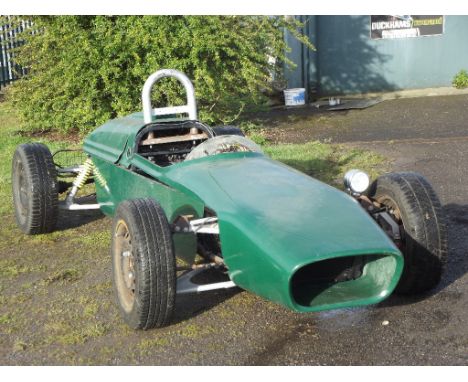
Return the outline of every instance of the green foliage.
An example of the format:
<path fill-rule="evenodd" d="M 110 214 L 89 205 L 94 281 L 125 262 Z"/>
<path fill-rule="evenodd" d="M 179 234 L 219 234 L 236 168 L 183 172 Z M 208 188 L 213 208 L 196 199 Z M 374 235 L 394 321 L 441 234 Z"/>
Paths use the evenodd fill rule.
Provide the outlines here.
<path fill-rule="evenodd" d="M 285 57 L 286 45 L 281 31 L 286 27 L 301 41 L 313 49 L 308 39 L 296 31 L 300 24 L 295 19 L 261 16 L 33 16 L 35 34 L 27 30 L 22 37 L 26 43 L 15 52 L 16 63 L 30 69 L 27 76 L 10 87 L 7 96 L 9 103 L 19 114 L 24 128 L 31 130 L 88 131 L 109 119 L 141 110 L 140 94 L 143 83 L 150 74 L 160 68 L 174 68 L 186 73 L 194 82 L 201 120 L 211 123 L 230 123 L 243 112 L 265 104 L 272 74 L 277 72 L 281 61 L 293 65 Z M 185 104 L 185 95 L 181 86 L 170 78 L 157 84 L 157 91 L 153 93 L 154 106 Z"/>
<path fill-rule="evenodd" d="M 252 141 L 259 145 L 265 145 L 268 143 L 268 139 L 266 138 L 262 132 L 252 132 L 254 133 L 250 133 L 248 136 Z"/>
<path fill-rule="evenodd" d="M 452 82 L 453 86 L 458 89 L 468 88 L 468 72 L 465 70 L 461 70 L 454 78 Z"/>

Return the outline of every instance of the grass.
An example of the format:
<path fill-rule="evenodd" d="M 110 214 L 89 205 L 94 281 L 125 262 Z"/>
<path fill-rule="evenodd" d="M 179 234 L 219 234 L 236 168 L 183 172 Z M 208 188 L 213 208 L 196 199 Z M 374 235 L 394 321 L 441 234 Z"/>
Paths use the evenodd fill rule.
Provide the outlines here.
<path fill-rule="evenodd" d="M 167 338 L 163 337 L 161 338 L 146 338 L 141 341 L 138 345 L 137 347 L 143 356 L 144 355 L 149 355 L 154 352 L 157 351 L 161 348 L 166 346 L 169 345 L 169 339 Z"/>
<path fill-rule="evenodd" d="M 5 278 L 12 278 L 24 273 L 40 272 L 45 270 L 48 268 L 44 265 L 34 264 L 22 264 L 22 262 L 9 259 L 0 259 L 0 277 Z"/>
<path fill-rule="evenodd" d="M 12 322 L 12 318 L 10 314 L 3 314 L 1 315 L 0 316 L 0 324 L 8 324 Z"/>
<path fill-rule="evenodd" d="M 375 153 L 358 149 L 350 149 L 340 145 L 335 145 L 316 142 L 310 142 L 301 144 L 264 145 L 264 152 L 274 159 L 282 162 L 320 180 L 336 186 L 341 185 L 341 180 L 345 172 L 354 168 L 358 168 L 368 172 L 371 178 L 375 178 L 383 169 L 386 160 L 381 156 Z"/>
<path fill-rule="evenodd" d="M 109 247 L 111 243 L 111 236 L 109 232 L 105 231 L 94 231 L 96 232 L 91 232 L 85 236 L 79 236 L 72 238 L 73 242 L 89 247 L 94 247 L 97 245 L 102 246 Z"/>
<path fill-rule="evenodd" d="M 206 317 L 201 313 L 201 319 L 188 319 L 160 331 L 142 333 L 131 330 L 123 323 L 113 299 L 109 253 L 110 237 L 108 220 L 100 219 L 85 225 L 45 235 L 27 236 L 21 235 L 14 221 L 11 192 L 11 159 L 17 145 L 32 141 L 42 142 L 54 150 L 76 145 L 76 137 L 67 141 L 58 141 L 42 136 L 29 137 L 19 133 L 20 128 L 15 117 L 0 102 L 0 197 L 3 202 L 0 206 L 0 238 L 0 335 L 0 347 L 12 352 L 21 352 L 25 363 L 46 361 L 55 364 L 85 363 L 102 364 L 108 363 L 110 357 L 118 359 L 120 363 L 134 363 L 136 356 L 149 359 L 183 343 L 187 344 L 205 341 L 205 345 L 222 348 L 224 344 L 215 342 L 215 327 L 225 327 L 226 341 L 232 340 L 237 341 L 242 335 L 242 325 L 246 324 L 243 314 L 257 304 L 268 307 L 268 303 L 249 293 L 242 293 L 233 297 L 228 304 L 223 304 L 210 310 L 217 325 L 204 321 Z M 262 133 L 262 126 L 252 123 L 243 126 L 248 133 L 264 150 L 266 154 L 295 168 L 328 183 L 339 185 L 344 171 L 353 168 L 362 168 L 375 177 L 383 167 L 385 159 L 371 152 L 347 148 L 343 146 L 314 142 L 295 144 L 270 145 Z"/>
<path fill-rule="evenodd" d="M 65 320 L 54 320 L 46 325 L 46 327 L 48 334 L 44 339 L 44 344 L 52 344 L 71 345 L 82 344 L 91 339 L 103 336 L 109 329 L 108 325 L 93 321 L 89 322 L 84 325 L 74 325 L 73 321 Z"/>

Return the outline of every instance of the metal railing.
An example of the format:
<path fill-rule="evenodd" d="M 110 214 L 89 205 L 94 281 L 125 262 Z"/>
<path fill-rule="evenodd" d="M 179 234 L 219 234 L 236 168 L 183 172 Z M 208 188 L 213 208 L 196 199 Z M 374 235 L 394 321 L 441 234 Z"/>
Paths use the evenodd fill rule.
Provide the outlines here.
<path fill-rule="evenodd" d="M 27 69 L 22 67 L 15 63 L 14 57 L 15 55 L 15 49 L 24 43 L 18 35 L 27 28 L 31 27 L 31 21 L 26 21 L 14 22 L 10 16 L 3 16 L 1 20 L 3 25 L 0 25 L 0 89 L 2 88 L 26 74 Z"/>

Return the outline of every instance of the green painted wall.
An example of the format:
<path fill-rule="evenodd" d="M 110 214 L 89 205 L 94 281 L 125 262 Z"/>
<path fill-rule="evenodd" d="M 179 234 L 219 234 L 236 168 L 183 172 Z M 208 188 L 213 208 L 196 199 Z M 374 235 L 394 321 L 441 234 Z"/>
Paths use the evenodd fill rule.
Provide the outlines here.
<path fill-rule="evenodd" d="M 444 22 L 444 35 L 413 38 L 370 40 L 370 16 L 297 16 L 303 21 L 308 21 L 303 29 L 317 48 L 316 52 L 308 52 L 298 43 L 293 41 L 290 35 L 285 36 L 292 49 L 288 56 L 298 65 L 295 70 L 287 70 L 288 87 L 299 87 L 317 88 L 320 95 L 344 94 L 449 86 L 455 74 L 461 69 L 468 69 L 468 16 L 446 16 Z"/>

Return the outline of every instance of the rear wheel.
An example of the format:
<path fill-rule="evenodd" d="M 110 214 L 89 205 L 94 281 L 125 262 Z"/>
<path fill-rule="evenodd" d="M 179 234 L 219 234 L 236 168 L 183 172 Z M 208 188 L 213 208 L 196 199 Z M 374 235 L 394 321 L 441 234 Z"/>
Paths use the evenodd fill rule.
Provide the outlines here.
<path fill-rule="evenodd" d="M 225 135 L 231 135 L 246 136 L 243 132 L 239 127 L 231 125 L 227 125 L 223 126 L 217 126 L 213 128 L 213 132 L 214 131 L 216 136 Z"/>
<path fill-rule="evenodd" d="M 447 251 L 446 226 L 440 202 L 432 187 L 422 175 L 415 173 L 392 173 L 379 177 L 369 189 L 368 196 L 382 205 L 399 225 L 401 234 L 401 241 L 397 243 L 404 256 L 404 270 L 395 291 L 400 294 L 415 294 L 424 292 L 436 286 L 439 282 L 446 263 Z"/>
<path fill-rule="evenodd" d="M 167 325 L 171 318 L 175 306 L 176 284 L 176 265 L 172 239 L 169 224 L 164 212 L 158 203 L 151 199 L 138 199 L 121 202 L 114 218 L 112 242 L 112 259 L 114 288 L 122 315 L 127 324 L 134 329 L 147 329 Z"/>
<path fill-rule="evenodd" d="M 56 169 L 50 152 L 46 145 L 38 143 L 30 143 L 18 146 L 14 154 L 12 164 L 12 189 L 16 221 L 21 230 L 27 234 L 38 234 L 47 233 L 53 231 L 56 225 L 58 217 L 58 187 Z"/>

